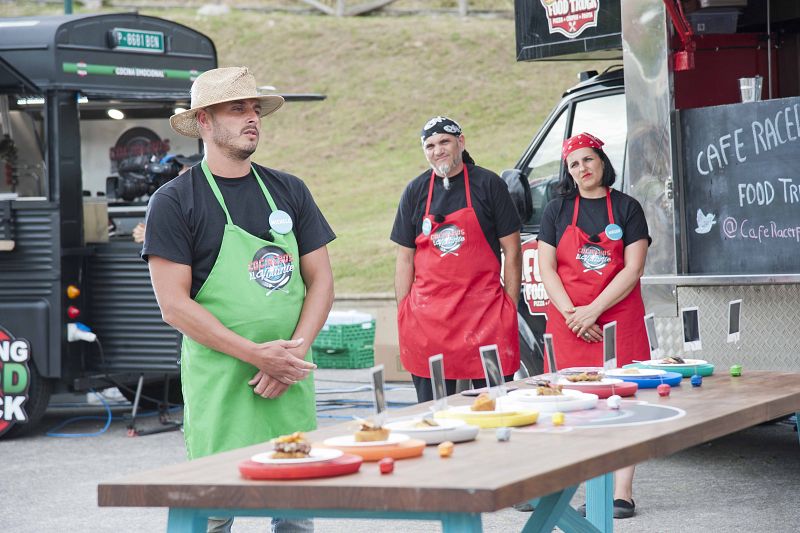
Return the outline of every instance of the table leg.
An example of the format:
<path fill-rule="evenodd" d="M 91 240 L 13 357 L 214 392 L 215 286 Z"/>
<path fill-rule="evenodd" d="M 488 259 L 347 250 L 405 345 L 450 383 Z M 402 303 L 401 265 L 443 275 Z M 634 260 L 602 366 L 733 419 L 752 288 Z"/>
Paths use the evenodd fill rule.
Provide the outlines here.
<path fill-rule="evenodd" d="M 522 530 L 523 533 L 547 533 L 551 532 L 567 509 L 574 511 L 569 507 L 569 503 L 572 497 L 577 490 L 577 486 L 573 486 L 541 498 L 535 503 L 535 511 Z"/>
<path fill-rule="evenodd" d="M 481 515 L 478 513 L 447 513 L 442 519 L 442 527 L 443 533 L 482 533 Z"/>
<path fill-rule="evenodd" d="M 422 520 L 441 521 L 443 533 L 482 533 L 481 513 L 408 512 L 404 511 L 335 510 L 327 509 L 275 509 L 261 508 L 249 509 L 227 508 L 170 508 L 168 518 L 167 533 L 206 533 L 208 516 L 223 517 L 239 516 L 280 517 L 289 519 L 322 518 L 357 518 L 387 520 L 399 519 L 408 520 Z"/>
<path fill-rule="evenodd" d="M 170 508 L 168 516 L 167 533 L 205 533 L 207 530 L 207 516 L 196 509 L 184 508 Z"/>
<path fill-rule="evenodd" d="M 795 415 L 795 417 L 796 427 L 798 435 L 798 439 L 800 440 L 800 412 L 796 412 Z"/>
<path fill-rule="evenodd" d="M 609 473 L 602 476 L 588 480 L 586 484 L 587 518 L 593 525 L 603 532 L 611 533 L 613 530 L 613 496 L 614 486 L 613 473 Z"/>
<path fill-rule="evenodd" d="M 567 507 L 557 523 L 558 528 L 565 533 L 603 533 L 582 516 L 575 510 L 570 507 Z"/>

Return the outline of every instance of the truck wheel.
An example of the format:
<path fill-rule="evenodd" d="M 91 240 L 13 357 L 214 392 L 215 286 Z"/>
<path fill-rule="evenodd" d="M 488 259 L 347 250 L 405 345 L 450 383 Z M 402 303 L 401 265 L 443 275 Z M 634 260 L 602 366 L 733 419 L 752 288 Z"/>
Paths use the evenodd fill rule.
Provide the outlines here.
<path fill-rule="evenodd" d="M 41 377 L 34 363 L 29 364 L 30 379 L 28 393 L 28 399 L 23 407 L 29 420 L 25 423 L 17 423 L 6 432 L 0 438 L 15 438 L 29 433 L 36 428 L 44 415 L 49 403 L 53 385 L 52 380 Z"/>

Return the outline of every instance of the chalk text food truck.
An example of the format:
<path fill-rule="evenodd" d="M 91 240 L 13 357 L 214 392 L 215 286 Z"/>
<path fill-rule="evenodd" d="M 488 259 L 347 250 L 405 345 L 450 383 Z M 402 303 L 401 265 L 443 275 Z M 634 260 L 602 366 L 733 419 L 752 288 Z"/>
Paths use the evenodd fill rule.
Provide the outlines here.
<path fill-rule="evenodd" d="M 698 307 L 703 350 L 693 355 L 725 368 L 736 363 L 748 368 L 783 370 L 798 369 L 797 321 L 800 316 L 800 29 L 800 2 L 785 0 L 696 0 L 680 4 L 675 0 L 515 0 L 517 60 L 582 59 L 622 60 L 622 65 L 602 71 L 581 73 L 581 82 L 565 93 L 515 167 L 503 174 L 506 180 L 531 194 L 517 201 L 529 205 L 523 260 L 523 293 L 519 310 L 527 328 L 528 348 L 540 353 L 536 341 L 544 330 L 547 296 L 537 272 L 535 235 L 545 204 L 556 194 L 554 187 L 563 168 L 559 153 L 563 139 L 586 130 L 605 140 L 607 152 L 620 177 L 615 185 L 639 200 L 645 211 L 652 238 L 642 285 L 647 310 L 654 313 L 661 347 L 665 354 L 684 354 L 680 308 Z M 743 299 L 741 344 L 726 344 L 728 301 Z M 763 78 L 762 100 L 742 103 L 739 78 Z"/>
<path fill-rule="evenodd" d="M 181 169 L 166 154 L 194 154 L 200 150 L 197 142 L 172 134 L 167 119 L 177 107 L 189 108 L 189 86 L 199 73 L 217 66 L 215 46 L 210 39 L 190 28 L 161 19 L 133 14 L 0 19 L 0 367 L 0 434 L 13 435 L 31 428 L 45 411 L 52 390 L 84 390 L 118 382 L 136 385 L 141 374 L 150 379 L 178 376 L 178 338 L 174 330 L 162 322 L 145 263 L 139 257 L 141 246 L 132 241 L 131 230 L 144 217 L 146 196 Z"/>

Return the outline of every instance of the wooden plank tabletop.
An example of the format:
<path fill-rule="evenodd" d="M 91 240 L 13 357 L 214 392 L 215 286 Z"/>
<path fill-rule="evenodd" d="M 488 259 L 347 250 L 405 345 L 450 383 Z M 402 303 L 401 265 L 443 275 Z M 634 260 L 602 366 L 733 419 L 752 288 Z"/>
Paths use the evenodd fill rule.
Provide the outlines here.
<path fill-rule="evenodd" d="M 364 463 L 357 474 L 327 479 L 288 481 L 251 481 L 240 478 L 236 465 L 254 454 L 269 450 L 269 445 L 257 445 L 143 473 L 98 485 L 99 506 L 280 508 L 468 512 L 492 512 L 532 498 L 546 495 L 616 469 L 672 453 L 800 410 L 800 373 L 746 371 L 739 379 L 722 374 L 704 378 L 702 387 L 693 388 L 686 379 L 665 398 L 659 397 L 654 389 L 638 391 L 636 399 L 685 409 L 687 416 L 639 426 L 608 428 L 580 428 L 567 432 L 514 432 L 509 442 L 497 442 L 493 430 L 482 430 L 476 441 L 457 444 L 452 458 L 440 459 L 435 446 L 427 448 L 421 458 L 397 461 L 392 475 L 380 475 L 376 463 Z M 331 436 L 352 433 L 354 425 L 345 423 L 308 433 L 314 443 Z M 416 406 L 391 412 L 393 418 L 424 411 L 425 407 Z M 472 399 L 458 396 L 450 398 L 450 405 L 469 404 Z"/>

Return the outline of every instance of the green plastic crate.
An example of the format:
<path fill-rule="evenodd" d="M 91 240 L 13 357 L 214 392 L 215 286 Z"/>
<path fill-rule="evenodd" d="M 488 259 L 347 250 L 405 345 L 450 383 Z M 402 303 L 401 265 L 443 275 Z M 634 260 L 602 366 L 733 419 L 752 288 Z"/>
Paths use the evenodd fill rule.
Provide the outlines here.
<path fill-rule="evenodd" d="M 365 348 L 372 348 L 374 344 L 375 334 L 375 319 L 366 322 L 353 324 L 325 324 L 313 343 L 313 347 L 329 350 L 361 350 Z"/>
<path fill-rule="evenodd" d="M 374 366 L 374 349 L 370 347 L 357 350 L 341 350 L 319 348 L 312 345 L 312 351 L 313 359 L 319 368 L 336 369 L 347 369 L 368 368 Z"/>

